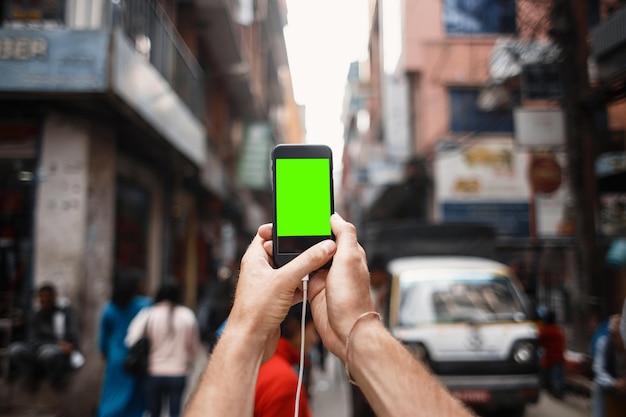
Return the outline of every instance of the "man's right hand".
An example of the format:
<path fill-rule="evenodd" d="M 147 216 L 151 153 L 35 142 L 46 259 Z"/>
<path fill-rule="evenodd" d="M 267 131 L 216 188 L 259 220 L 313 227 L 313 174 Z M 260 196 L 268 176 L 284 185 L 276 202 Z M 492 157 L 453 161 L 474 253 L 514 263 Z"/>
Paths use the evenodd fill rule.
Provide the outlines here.
<path fill-rule="evenodd" d="M 370 281 L 365 252 L 358 242 L 356 230 L 352 224 L 347 222 L 337 214 L 332 214 L 331 219 L 331 227 L 336 238 L 337 248 L 330 270 L 321 270 L 312 277 L 309 284 L 309 298 L 317 330 L 325 346 L 335 355 L 344 361 L 346 339 L 357 318 L 363 313 L 374 310 L 374 306 L 369 293 Z"/>

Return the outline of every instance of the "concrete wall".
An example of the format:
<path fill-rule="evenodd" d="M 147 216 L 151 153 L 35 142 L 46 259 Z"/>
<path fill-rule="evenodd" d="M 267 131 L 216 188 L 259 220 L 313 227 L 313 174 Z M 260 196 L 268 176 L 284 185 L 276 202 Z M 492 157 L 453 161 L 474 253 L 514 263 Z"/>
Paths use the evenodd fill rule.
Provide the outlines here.
<path fill-rule="evenodd" d="M 89 131 L 88 124 L 82 120 L 56 113 L 46 117 L 43 128 L 40 167 L 38 175 L 40 181 L 36 196 L 34 286 L 38 286 L 44 282 L 51 281 L 55 283 L 61 295 L 67 296 L 74 302 L 78 299 L 79 285 L 84 272 L 83 256 L 88 204 L 87 203 L 89 140 Z"/>
<path fill-rule="evenodd" d="M 85 251 L 84 255 L 85 275 L 79 285 L 81 289 L 81 298 L 84 302 L 81 308 L 82 330 L 81 345 L 87 359 L 85 366 L 78 373 L 66 396 L 66 403 L 75 404 L 76 415 L 89 415 L 99 400 L 100 388 L 104 367 L 104 363 L 97 348 L 97 339 L 101 309 L 110 296 L 112 288 L 112 281 L 115 205 L 115 140 L 114 133 L 94 123 L 90 130 L 87 225 L 84 242 Z"/>
<path fill-rule="evenodd" d="M 146 278 L 148 295 L 153 296 L 158 288 L 162 278 L 163 273 L 164 261 L 163 257 L 164 251 L 164 223 L 169 217 L 170 213 L 165 211 L 163 178 L 152 168 L 144 164 L 138 160 L 123 154 L 118 154 L 116 162 L 116 171 L 117 175 L 130 179 L 134 182 L 147 189 L 150 195 L 150 210 L 148 222 L 148 246 Z"/>
<path fill-rule="evenodd" d="M 43 128 L 39 175 L 40 183 L 37 189 L 34 276 L 35 287 L 49 281 L 54 283 L 62 297 L 67 297 L 79 316 L 81 331 L 81 349 L 86 359 L 85 365 L 77 371 L 63 397 L 66 404 L 72 404 L 71 410 L 74 416 L 90 415 L 98 401 L 103 362 L 97 350 L 97 336 L 101 308 L 110 296 L 113 258 L 115 182 L 115 138 L 113 132 L 98 124 L 60 113 L 51 113 L 46 117 Z"/>

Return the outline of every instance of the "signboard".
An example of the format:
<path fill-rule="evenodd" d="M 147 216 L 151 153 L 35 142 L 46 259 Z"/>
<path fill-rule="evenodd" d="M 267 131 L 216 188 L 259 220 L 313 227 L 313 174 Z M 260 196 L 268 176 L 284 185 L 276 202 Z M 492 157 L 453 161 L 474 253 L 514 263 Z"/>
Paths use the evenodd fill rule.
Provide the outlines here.
<path fill-rule="evenodd" d="M 604 193 L 600 195 L 600 225 L 601 233 L 605 236 L 626 236 L 626 192 L 614 192 L 610 193 Z"/>
<path fill-rule="evenodd" d="M 439 201 L 462 200 L 527 202 L 531 192 L 527 178 L 529 157 L 526 151 L 515 148 L 512 139 L 497 139 L 478 138 L 470 143 L 458 144 L 446 143 L 444 147 L 438 150 L 434 167 L 435 171 L 436 197 Z"/>
<path fill-rule="evenodd" d="M 0 37 L 0 92 L 100 92 L 106 90 L 107 82 L 108 57 L 110 37 L 108 31 L 70 30 L 35 30 L 1 29 Z"/>
<path fill-rule="evenodd" d="M 274 141 L 271 126 L 267 123 L 263 123 L 259 122 L 248 125 L 245 132 L 243 147 L 238 162 L 237 177 L 240 184 L 250 189 L 256 190 L 267 191 L 271 190 L 270 171 L 270 154 Z"/>
<path fill-rule="evenodd" d="M 565 119 L 564 112 L 559 109 L 542 109 L 516 108 L 514 111 L 514 118 L 515 140 L 517 145 L 531 147 L 548 147 L 561 146 L 565 144 Z"/>
<path fill-rule="evenodd" d="M 574 233 L 574 215 L 573 206 L 568 177 L 567 176 L 567 160 L 565 152 L 555 152 L 550 156 L 555 164 L 548 164 L 539 175 L 542 179 L 548 183 L 552 183 L 548 190 L 540 187 L 534 192 L 535 235 L 539 238 L 560 239 L 573 237 Z M 557 188 L 554 176 L 556 175 L 556 166 L 559 166 L 559 174 L 560 180 Z"/>
<path fill-rule="evenodd" d="M 502 236 L 518 238 L 526 238 L 530 236 L 530 227 L 529 204 L 526 202 L 512 203 L 492 202 L 446 202 L 441 205 L 443 220 L 447 222 L 459 222 L 482 223 L 492 225 L 497 231 L 498 235 Z"/>
<path fill-rule="evenodd" d="M 434 166 L 435 184 L 435 196 L 439 211 L 439 220 L 484 223 L 494 226 L 500 236 L 515 237 L 530 237 L 530 199 L 532 195 L 527 174 L 529 160 L 527 152 L 515 148 L 512 139 L 503 138 L 499 139 L 479 138 L 472 143 L 466 144 L 447 144 L 438 150 Z"/>
<path fill-rule="evenodd" d="M 410 127 L 410 105 L 409 101 L 410 91 L 408 79 L 405 75 L 384 75 L 383 99 L 384 131 L 384 141 L 387 154 L 393 158 L 403 161 L 411 155 L 413 145 L 411 140 Z"/>

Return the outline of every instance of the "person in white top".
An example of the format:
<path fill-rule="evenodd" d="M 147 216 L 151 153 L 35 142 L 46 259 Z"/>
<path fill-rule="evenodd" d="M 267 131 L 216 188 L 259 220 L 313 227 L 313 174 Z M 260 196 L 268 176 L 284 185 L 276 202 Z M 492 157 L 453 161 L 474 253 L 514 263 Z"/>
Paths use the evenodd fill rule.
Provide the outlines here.
<path fill-rule="evenodd" d="M 169 405 L 169 416 L 174 417 L 179 417 L 181 412 L 183 395 L 188 375 L 200 346 L 199 332 L 196 317 L 192 310 L 180 303 L 180 287 L 174 283 L 164 283 L 157 292 L 154 305 L 144 309 L 134 318 L 129 327 L 125 342 L 129 347 L 133 344 L 147 332 L 151 343 L 148 374 L 144 382 L 146 401 L 150 417 L 161 417 L 161 408 L 163 400 L 167 398 Z"/>

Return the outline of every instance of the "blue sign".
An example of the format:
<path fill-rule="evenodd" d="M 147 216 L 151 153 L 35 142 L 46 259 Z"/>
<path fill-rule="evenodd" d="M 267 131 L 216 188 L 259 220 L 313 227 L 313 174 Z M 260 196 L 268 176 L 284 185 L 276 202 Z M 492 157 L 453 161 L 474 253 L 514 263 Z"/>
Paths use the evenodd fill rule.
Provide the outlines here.
<path fill-rule="evenodd" d="M 516 0 L 444 0 L 444 22 L 447 34 L 461 35 L 474 34 L 515 34 L 517 30 L 516 23 Z"/>
<path fill-rule="evenodd" d="M 42 30 L 20 29 L 1 29 L 0 34 L 0 91 L 9 92 L 101 92 L 106 90 L 108 75 L 108 58 L 110 38 L 110 32 L 103 30 L 90 31 L 84 30 Z"/>
<path fill-rule="evenodd" d="M 518 238 L 528 238 L 530 235 L 530 207 L 528 203 L 488 202 L 447 202 L 441 204 L 441 208 L 442 218 L 444 222 L 464 222 L 488 224 L 495 228 L 499 236 Z"/>

